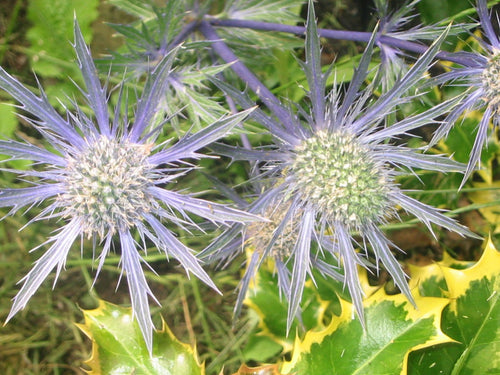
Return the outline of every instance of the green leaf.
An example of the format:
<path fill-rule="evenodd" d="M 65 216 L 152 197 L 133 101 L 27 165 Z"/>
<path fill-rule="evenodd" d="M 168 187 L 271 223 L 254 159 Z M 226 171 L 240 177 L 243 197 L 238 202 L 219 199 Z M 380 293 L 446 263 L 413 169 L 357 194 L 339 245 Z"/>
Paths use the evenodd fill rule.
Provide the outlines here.
<path fill-rule="evenodd" d="M 16 117 L 16 111 L 13 103 L 5 102 L 0 102 L 0 116 L 1 122 L 0 139 L 11 139 L 13 136 L 18 124 L 18 121 Z"/>
<path fill-rule="evenodd" d="M 31 49 L 34 54 L 31 61 L 33 70 L 37 73 L 43 76 L 59 77 L 65 79 L 68 73 L 63 66 L 54 63 L 54 59 L 65 61 L 74 61 L 74 52 L 70 42 L 73 40 L 73 20 L 76 15 L 85 38 L 89 43 L 91 36 L 91 24 L 97 17 L 97 6 L 99 2 L 95 0 L 80 1 L 76 0 L 30 0 L 28 10 L 28 18 L 32 25 L 27 34 L 27 38 L 31 44 Z M 50 59 L 44 57 L 49 55 Z"/>
<path fill-rule="evenodd" d="M 262 335 L 251 335 L 243 351 L 245 361 L 249 361 L 266 362 L 271 358 L 277 355 L 282 352 L 283 348 L 280 344 L 276 343 L 273 339 L 268 336 Z"/>
<path fill-rule="evenodd" d="M 434 0 L 421 0 L 418 5 L 422 17 L 426 24 L 430 24 L 439 22 L 445 19 L 450 16 L 458 13 L 466 9 L 470 8 L 471 2 L 467 0 L 442 0 L 438 2 Z"/>
<path fill-rule="evenodd" d="M 24 52 L 30 57 L 31 67 L 36 74 L 42 78 L 58 78 L 44 81 L 44 87 L 49 100 L 54 107 L 62 110 L 74 107 L 69 98 L 78 97 L 81 93 L 72 81 L 82 84 L 81 74 L 76 63 L 74 65 L 75 55 L 72 45 L 74 18 L 77 18 L 86 41 L 90 42 L 92 35 L 91 23 L 97 18 L 97 10 L 98 0 L 81 1 L 77 0 L 30 0 L 28 7 L 27 16 L 32 26 L 26 33 L 26 37 L 32 46 Z"/>
<path fill-rule="evenodd" d="M 449 289 L 447 293 L 452 303 L 443 311 L 442 324 L 442 331 L 457 342 L 428 348 L 412 354 L 409 359 L 409 375 L 447 374 L 456 375 L 467 375 L 500 374 L 500 368 L 500 304 L 499 298 L 500 282 L 500 254 L 489 239 L 486 245 L 484 252 L 480 260 L 471 267 L 459 269 L 438 265 Z"/>
<path fill-rule="evenodd" d="M 365 300 L 366 331 L 364 332 L 359 319 L 353 319 L 354 313 L 353 304 L 342 302 L 342 316 L 332 318 L 331 324 L 322 332 L 307 332 L 303 341 L 296 343 L 291 361 L 284 364 L 282 371 L 288 374 L 300 374 L 317 375 L 321 374 L 381 375 L 405 373 L 409 352 L 423 347 L 451 341 L 440 329 L 440 313 L 449 300 L 441 298 L 414 296 L 418 309 L 414 308 L 403 295 L 389 296 L 382 289 Z"/>
<path fill-rule="evenodd" d="M 141 0 L 109 0 L 109 3 L 132 15 L 145 20 L 154 19 L 156 16 L 150 4 L 150 2 Z"/>
<path fill-rule="evenodd" d="M 447 343 L 449 344 L 432 346 L 424 350 L 412 353 L 409 355 L 408 375 L 426 375 L 451 374 L 455 361 L 460 355 L 461 351 L 459 343 Z"/>
<path fill-rule="evenodd" d="M 261 267 L 255 279 L 254 286 L 249 289 L 245 303 L 247 305 L 257 312 L 261 318 L 260 328 L 262 329 L 263 334 L 270 336 L 283 347 L 285 352 L 290 351 L 293 345 L 296 335 L 301 331 L 324 327 L 321 323 L 326 304 L 320 300 L 315 287 L 311 281 L 306 282 L 304 289 L 301 306 L 302 310 L 302 325 L 295 319 L 287 336 L 287 323 L 288 301 L 280 295 L 277 283 L 277 278 L 271 271 Z"/>
<path fill-rule="evenodd" d="M 444 269 L 445 277 L 449 288 L 452 301 L 450 308 L 446 310 L 443 319 L 443 329 L 452 338 L 462 343 L 462 351 L 453 368 L 452 374 L 483 374 L 500 373 L 500 301 L 499 297 L 500 285 L 500 254 L 494 247 L 491 241 L 488 242 L 483 255 L 478 263 L 472 267 L 464 270 Z"/>
<path fill-rule="evenodd" d="M 247 367 L 246 365 L 242 365 L 236 373 L 232 374 L 233 375 L 282 375 L 279 371 L 279 366 L 275 364 L 273 365 L 268 365 L 256 367 Z"/>
<path fill-rule="evenodd" d="M 1 121 L 0 132 L 0 139 L 13 139 L 15 136 L 15 132 L 17 129 L 18 124 L 18 120 L 16 116 L 16 108 L 13 103 L 7 102 L 0 102 L 0 117 Z M 7 162 L 8 166 L 18 170 L 25 170 L 30 166 L 32 162 L 28 160 L 11 160 Z M 0 155 L 0 161 L 10 158 L 8 156 Z"/>
<path fill-rule="evenodd" d="M 93 342 L 92 356 L 86 363 L 92 370 L 89 374 L 106 374 L 177 375 L 205 375 L 204 365 L 198 362 L 196 351 L 188 345 L 178 341 L 164 322 L 162 330 L 154 332 L 153 343 L 153 352 L 149 354 L 137 321 L 133 318 L 131 309 L 120 307 L 100 300 L 100 306 L 94 310 L 83 310 L 85 324 L 77 325 Z"/>

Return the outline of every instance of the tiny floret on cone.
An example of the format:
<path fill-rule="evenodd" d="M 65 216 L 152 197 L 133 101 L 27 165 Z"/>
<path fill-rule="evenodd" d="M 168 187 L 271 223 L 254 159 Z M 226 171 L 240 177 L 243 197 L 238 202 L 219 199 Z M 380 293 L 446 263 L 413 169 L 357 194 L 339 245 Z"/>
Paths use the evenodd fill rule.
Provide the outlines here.
<path fill-rule="evenodd" d="M 80 154 L 68 158 L 65 182 L 65 192 L 58 197 L 62 206 L 66 207 L 64 217 L 71 217 L 78 216 L 82 218 L 82 230 L 89 237 L 97 233 L 102 239 L 108 232 L 114 233 L 118 230 L 128 230 L 147 213 L 151 212 L 156 208 L 154 199 L 148 189 L 154 185 L 154 168 L 148 164 L 147 158 L 151 151 L 151 145 L 132 143 L 126 140 L 120 141 L 101 136 L 90 143 Z"/>
<path fill-rule="evenodd" d="M 375 220 L 385 213 L 389 207 L 389 196 L 390 190 L 389 177 L 382 164 L 378 166 L 372 155 L 369 146 L 361 144 L 353 135 L 346 132 L 336 132 L 330 133 L 321 129 L 294 149 L 296 156 L 290 169 L 305 201 L 316 206 L 330 220 L 334 220 L 353 227 L 359 226 Z"/>

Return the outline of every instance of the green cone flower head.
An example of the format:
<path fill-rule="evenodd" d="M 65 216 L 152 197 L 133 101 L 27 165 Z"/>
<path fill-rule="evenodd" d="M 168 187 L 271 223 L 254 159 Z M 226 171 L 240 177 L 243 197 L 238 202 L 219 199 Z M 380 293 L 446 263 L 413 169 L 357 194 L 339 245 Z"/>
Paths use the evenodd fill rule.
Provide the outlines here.
<path fill-rule="evenodd" d="M 144 215 L 155 209 L 154 199 L 147 190 L 154 185 L 154 169 L 146 162 L 152 146 L 132 143 L 127 140 L 120 141 L 101 136 L 89 145 L 87 149 L 74 157 L 69 157 L 67 168 L 66 188 L 64 193 L 57 198 L 65 208 L 65 217 L 79 216 L 82 220 L 82 229 L 89 238 L 97 233 L 102 239 L 106 233 L 127 230 Z"/>
<path fill-rule="evenodd" d="M 493 116 L 500 116 L 500 50 L 494 49 L 491 56 L 489 57 L 485 67 L 482 73 L 482 82 L 484 93 L 483 100 L 492 108 Z"/>
<path fill-rule="evenodd" d="M 305 140 L 295 148 L 296 157 L 290 169 L 305 200 L 318 207 L 321 212 L 332 220 L 354 227 L 375 221 L 389 209 L 390 205 L 389 199 L 390 185 L 389 178 L 383 165 L 379 165 L 371 158 L 369 146 L 361 144 L 353 134 L 338 132 L 331 133 L 321 130 Z"/>

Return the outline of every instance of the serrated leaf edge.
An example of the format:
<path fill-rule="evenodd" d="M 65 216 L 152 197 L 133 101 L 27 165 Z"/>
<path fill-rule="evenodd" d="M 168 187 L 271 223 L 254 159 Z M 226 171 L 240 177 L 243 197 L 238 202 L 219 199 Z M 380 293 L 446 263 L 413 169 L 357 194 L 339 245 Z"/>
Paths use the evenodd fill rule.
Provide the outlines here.
<path fill-rule="evenodd" d="M 426 297 L 422 297 L 418 292 L 414 297 L 417 304 L 417 309 L 414 308 L 404 295 L 401 294 L 388 296 L 384 289 L 380 288 L 376 293 L 365 299 L 364 304 L 365 308 L 369 307 L 374 304 L 384 301 L 390 301 L 397 305 L 402 305 L 407 313 L 407 319 L 416 322 L 421 319 L 433 318 L 433 324 L 435 331 L 433 336 L 423 343 L 415 346 L 406 352 L 403 361 L 401 375 L 407 374 L 408 357 L 410 353 L 416 350 L 435 345 L 450 342 L 457 342 L 442 332 L 441 327 L 441 321 L 442 311 L 449 303 L 448 298 Z M 296 338 L 291 360 L 283 363 L 281 371 L 287 375 L 295 366 L 299 360 L 302 354 L 310 352 L 312 345 L 321 343 L 325 337 L 335 332 L 341 324 L 344 324 L 356 319 L 354 314 L 353 305 L 345 300 L 339 298 L 342 310 L 341 315 L 337 317 L 333 317 L 328 327 L 323 330 L 315 332 L 311 331 L 307 332 L 303 340 Z"/>
<path fill-rule="evenodd" d="M 284 348 L 283 349 L 282 353 L 286 353 L 292 351 L 294 346 L 287 341 L 274 334 L 265 323 L 265 315 L 255 303 L 251 299 L 250 295 L 254 293 L 258 293 L 259 284 L 258 273 L 253 281 L 248 293 L 243 303 L 255 312 L 259 318 L 258 326 L 261 330 L 260 335 L 269 337 Z M 323 327 L 322 323 L 328 306 L 330 302 L 322 300 L 316 292 L 316 299 L 319 303 L 319 306 L 317 314 L 317 326 Z M 305 288 L 310 288 L 315 284 L 309 279 L 305 284 Z M 299 337 L 297 333 L 296 338 Z"/>
<path fill-rule="evenodd" d="M 101 369 L 98 350 L 99 346 L 93 336 L 91 325 L 96 323 L 91 318 L 100 315 L 104 315 L 103 311 L 107 308 L 119 308 L 122 312 L 127 310 L 132 318 L 132 308 L 127 308 L 112 304 L 103 300 L 99 299 L 99 304 L 97 308 L 89 310 L 81 309 L 84 316 L 84 324 L 74 323 L 76 327 L 82 331 L 92 342 L 92 350 L 90 358 L 83 363 L 92 369 L 90 371 L 84 370 L 88 375 L 101 375 Z M 167 334 L 168 338 L 173 342 L 180 345 L 189 355 L 192 355 L 196 363 L 200 368 L 200 375 L 205 375 L 205 363 L 199 361 L 199 357 L 197 351 L 196 346 L 192 346 L 177 339 L 163 318 L 161 316 L 162 329 L 153 331 L 155 336 L 163 334 Z"/>
<path fill-rule="evenodd" d="M 474 265 L 469 268 L 460 270 L 447 267 L 443 267 L 443 271 L 444 277 L 448 286 L 449 296 L 452 299 L 451 310 L 456 313 L 456 304 L 453 302 L 468 291 L 472 282 L 487 277 L 495 276 L 500 274 L 500 252 L 495 247 L 490 236 L 486 241 L 486 242 L 482 256 Z"/>

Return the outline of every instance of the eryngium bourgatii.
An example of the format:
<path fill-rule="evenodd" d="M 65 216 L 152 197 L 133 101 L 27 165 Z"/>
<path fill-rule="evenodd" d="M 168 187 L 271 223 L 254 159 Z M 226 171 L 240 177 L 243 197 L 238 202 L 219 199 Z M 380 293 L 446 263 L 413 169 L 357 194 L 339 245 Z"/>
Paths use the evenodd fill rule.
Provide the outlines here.
<path fill-rule="evenodd" d="M 47 149 L 29 143 L 10 140 L 0 140 L 0 153 L 16 158 L 35 161 L 36 170 L 10 171 L 32 177 L 33 187 L 0 189 L 0 207 L 12 207 L 10 215 L 25 207 L 47 202 L 47 206 L 32 221 L 54 219 L 57 224 L 64 223 L 58 232 L 38 247 L 48 246 L 48 250 L 37 260 L 33 268 L 23 279 L 23 285 L 16 296 L 7 321 L 23 308 L 50 272 L 56 267 L 57 276 L 64 267 L 68 252 L 78 238 L 92 238 L 95 252 L 98 243 L 101 247 L 96 277 L 113 245 L 113 238 L 117 239 L 121 252 L 121 267 L 127 278 L 133 311 L 142 331 L 147 347 L 151 352 L 153 327 L 148 302 L 148 295 L 156 301 L 143 273 L 140 250 L 145 250 L 146 238 L 168 257 L 176 258 L 185 269 L 213 288 L 217 289 L 194 255 L 192 250 L 179 241 L 171 230 L 164 226 L 163 221 L 181 225 L 194 224 L 189 218 L 188 212 L 218 223 L 244 222 L 256 220 L 255 216 L 223 205 L 207 201 L 166 189 L 171 181 L 190 170 L 192 164 L 182 163 L 183 158 L 195 159 L 203 156 L 195 151 L 222 137 L 246 116 L 248 111 L 221 119 L 195 134 L 188 134 L 170 147 L 155 142 L 165 121 L 156 111 L 167 85 L 176 50 L 169 52 L 150 73 L 142 94 L 138 100 L 133 123 L 129 124 L 126 114 L 119 111 L 126 107 L 118 103 L 112 117 L 108 111 L 108 102 L 105 90 L 100 84 L 91 55 L 75 22 L 75 51 L 87 90 L 85 95 L 87 104 L 93 112 L 93 118 L 77 106 L 74 113 L 67 111 L 66 118 L 60 116 L 49 103 L 40 86 L 41 97 L 35 95 L 0 67 L 0 87 L 18 101 L 21 109 L 31 115 L 22 116 L 47 140 L 51 147 Z M 120 87 L 120 98 L 125 97 L 125 88 Z M 140 243 L 136 242 L 134 232 L 139 234 Z M 173 214 L 176 209 L 181 214 L 179 219 Z"/>
<path fill-rule="evenodd" d="M 477 0 L 477 11 L 484 38 L 478 41 L 479 45 L 484 51 L 460 52 L 460 56 L 464 61 L 463 66 L 452 66 L 450 71 L 439 76 L 432 82 L 442 84 L 448 82 L 458 86 L 466 87 L 465 95 L 461 103 L 452 110 L 435 133 L 430 145 L 436 143 L 448 134 L 451 129 L 456 123 L 460 123 L 459 119 L 465 113 L 475 110 L 482 110 L 483 114 L 477 126 L 477 134 L 471 151 L 462 183 L 462 187 L 480 162 L 482 150 L 486 146 L 491 121 L 496 130 L 500 124 L 500 39 L 492 23 L 488 9 L 486 0 Z M 471 38 L 477 39 L 475 35 Z"/>
<path fill-rule="evenodd" d="M 289 301 L 288 328 L 300 311 L 299 306 L 307 276 L 313 277 L 313 269 L 345 283 L 359 316 L 363 316 L 363 293 L 358 275 L 358 266 L 379 270 L 382 264 L 390 274 L 401 291 L 413 302 L 404 271 L 391 251 L 392 244 L 379 227 L 398 217 L 400 209 L 414 216 L 431 230 L 434 224 L 463 235 L 478 237 L 474 233 L 434 208 L 407 195 L 398 185 L 395 177 L 410 174 L 416 169 L 444 172 L 464 172 L 465 166 L 444 156 L 424 153 L 419 149 L 408 148 L 401 140 L 411 137 L 410 131 L 434 122 L 456 106 L 461 97 L 451 99 L 421 113 L 390 122 L 397 106 L 412 99 L 404 96 L 409 89 L 420 83 L 446 35 L 444 32 L 415 63 L 389 90 L 376 98 L 373 85 L 361 87 L 367 79 L 375 37 L 371 40 L 345 92 L 335 86 L 329 94 L 325 95 L 327 77 L 321 70 L 320 47 L 312 4 L 310 0 L 306 36 L 305 51 L 306 61 L 301 64 L 308 79 L 310 108 L 298 105 L 298 115 L 289 110 L 290 106 L 283 105 L 283 111 L 288 111 L 288 120 L 277 119 L 257 110 L 251 114 L 274 136 L 274 144 L 262 149 L 248 150 L 221 144 L 212 147 L 220 153 L 238 160 L 249 160 L 262 168 L 250 179 L 260 194 L 247 210 L 270 219 L 272 231 L 260 231 L 268 236 L 255 241 L 249 236 L 244 239 L 254 250 L 247 262 L 247 269 L 240 286 L 239 298 L 234 311 L 238 312 L 252 279 L 265 258 L 271 258 L 274 262 L 281 292 Z M 240 228 L 231 228 L 221 235 L 212 247 L 205 249 L 201 257 L 214 261 L 225 261 L 232 258 L 241 247 L 240 233 L 246 233 Z M 243 107 L 250 107 L 254 104 L 247 96 L 223 82 L 216 83 Z M 247 228 L 246 235 L 252 235 L 258 223 Z M 376 261 L 371 264 L 371 254 Z"/>

